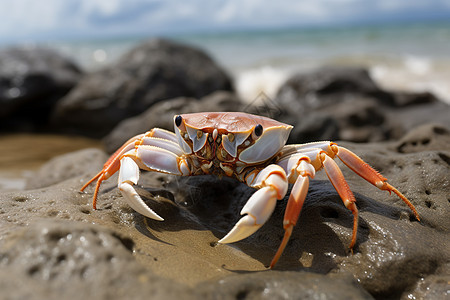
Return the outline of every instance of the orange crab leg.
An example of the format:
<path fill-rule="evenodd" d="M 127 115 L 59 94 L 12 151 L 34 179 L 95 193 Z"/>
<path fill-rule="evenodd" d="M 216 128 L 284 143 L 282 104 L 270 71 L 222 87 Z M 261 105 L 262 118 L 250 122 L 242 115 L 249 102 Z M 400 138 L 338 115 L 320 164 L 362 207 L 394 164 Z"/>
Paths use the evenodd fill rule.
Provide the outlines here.
<path fill-rule="evenodd" d="M 375 186 L 380 189 L 389 191 L 389 193 L 393 192 L 401 199 L 406 203 L 413 212 L 417 220 L 420 221 L 420 218 L 414 205 L 399 191 L 394 187 L 388 183 L 386 178 L 385 178 L 374 169 L 370 166 L 354 153 L 347 149 L 336 145 L 332 145 L 332 148 L 343 163 L 346 165 L 356 173 Z"/>
<path fill-rule="evenodd" d="M 104 169 L 101 170 L 103 171 L 101 171 L 88 181 L 80 190 L 82 193 L 86 187 L 96 180 L 98 180 L 97 181 L 94 192 L 93 201 L 93 208 L 96 209 L 96 202 L 99 189 L 101 182 L 105 179 L 104 176 Z"/>
<path fill-rule="evenodd" d="M 112 155 L 110 157 L 104 165 L 102 170 L 87 182 L 79 191 L 82 191 L 93 182 L 97 180 L 94 193 L 93 200 L 93 208 L 96 209 L 96 205 L 98 192 L 102 181 L 107 179 L 119 170 L 120 166 L 120 159 L 123 154 L 128 151 L 135 147 L 135 142 L 139 140 L 146 135 L 141 134 L 134 137 L 129 140 L 123 145 Z"/>
<path fill-rule="evenodd" d="M 290 194 L 286 208 L 283 222 L 283 226 L 285 231 L 282 241 L 278 249 L 271 262 L 270 266 L 271 270 L 275 265 L 281 256 L 289 240 L 292 233 L 293 229 L 296 224 L 305 200 L 308 191 L 309 185 L 309 177 L 314 178 L 315 174 L 315 169 L 310 163 L 309 158 L 302 158 L 299 162 L 298 167 L 296 168 L 299 175 L 296 180 Z"/>
<path fill-rule="evenodd" d="M 344 204 L 352 213 L 354 217 L 353 223 L 352 238 L 351 242 L 349 246 L 351 252 L 356 242 L 358 223 L 358 212 L 357 208 L 355 204 L 356 200 L 353 194 L 340 169 L 334 160 L 325 153 L 321 153 L 320 158 L 329 179 L 341 198 Z"/>
<path fill-rule="evenodd" d="M 309 185 L 309 178 L 306 176 L 299 176 L 292 189 L 287 205 L 284 216 L 283 225 L 285 232 L 281 243 L 270 264 L 271 270 L 275 265 L 279 259 L 283 252 L 289 240 L 292 233 L 294 227 L 297 222 L 298 218 L 305 200 Z"/>

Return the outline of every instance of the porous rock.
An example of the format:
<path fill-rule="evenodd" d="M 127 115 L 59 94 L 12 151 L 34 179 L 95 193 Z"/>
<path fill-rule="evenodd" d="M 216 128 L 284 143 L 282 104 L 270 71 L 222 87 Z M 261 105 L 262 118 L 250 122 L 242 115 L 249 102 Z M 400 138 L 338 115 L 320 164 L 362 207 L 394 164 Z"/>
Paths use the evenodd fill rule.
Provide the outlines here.
<path fill-rule="evenodd" d="M 2 131 L 12 131 L 41 129 L 46 126 L 51 112 L 56 102 L 70 90 L 78 81 L 81 77 L 82 73 L 78 66 L 72 61 L 54 50 L 40 47 L 11 47 L 0 51 L 0 127 Z"/>
<path fill-rule="evenodd" d="M 448 145 L 450 145 L 450 132 L 448 128 L 439 124 L 432 123 L 428 124 L 425 124 L 416 128 L 415 130 L 411 131 L 398 140 L 395 146 L 396 151 L 403 153 L 413 153 L 425 151 L 436 150 L 447 150 Z"/>
<path fill-rule="evenodd" d="M 4 240 L 0 247 L 0 264 L 2 268 L 0 275 L 0 283 L 2 299 L 78 299 L 82 298 L 95 299 L 122 299 L 126 298 L 141 299 L 166 299 L 175 297 L 181 294 L 188 299 L 193 297 L 188 289 L 153 274 L 140 265 L 132 256 L 133 241 L 113 231 L 97 226 L 76 222 L 47 219 L 34 222 L 29 226 L 18 229 Z"/>
<path fill-rule="evenodd" d="M 231 82 L 228 76 L 207 54 L 200 50 L 192 47 L 161 39 L 154 39 L 137 46 L 121 57 L 117 63 L 83 77 L 77 86 L 59 103 L 54 115 L 55 124 L 74 131 L 101 138 L 123 119 L 142 113 L 152 105 L 160 101 L 181 96 L 199 98 L 218 90 L 231 90 Z"/>

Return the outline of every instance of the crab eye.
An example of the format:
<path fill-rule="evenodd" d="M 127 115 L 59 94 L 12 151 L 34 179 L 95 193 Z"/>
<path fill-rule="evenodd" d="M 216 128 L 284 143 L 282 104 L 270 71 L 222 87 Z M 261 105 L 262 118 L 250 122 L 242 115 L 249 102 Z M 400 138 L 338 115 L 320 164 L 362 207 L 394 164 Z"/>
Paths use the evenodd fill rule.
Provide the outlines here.
<path fill-rule="evenodd" d="M 255 141 L 257 139 L 262 135 L 263 131 L 263 128 L 261 124 L 257 124 L 259 125 L 256 125 L 253 132 L 252 137 Z"/>
<path fill-rule="evenodd" d="M 177 115 L 179 116 L 176 116 L 175 121 L 175 125 L 178 127 L 181 125 L 182 119 L 181 115 Z"/>

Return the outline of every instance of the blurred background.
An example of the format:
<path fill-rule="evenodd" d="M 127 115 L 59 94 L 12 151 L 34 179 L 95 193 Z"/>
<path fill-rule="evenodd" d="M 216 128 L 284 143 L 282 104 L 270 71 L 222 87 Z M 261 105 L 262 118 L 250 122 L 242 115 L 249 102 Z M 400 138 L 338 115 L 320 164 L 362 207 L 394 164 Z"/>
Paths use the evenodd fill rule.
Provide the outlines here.
<path fill-rule="evenodd" d="M 358 0 L 311 0 L 297 1 L 227 0 L 223 1 L 101 0 L 2 0 L 0 4 L 0 47 L 21 44 L 30 46 L 41 45 L 52 47 L 72 58 L 86 71 L 92 71 L 109 64 L 143 40 L 153 37 L 166 37 L 203 48 L 224 68 L 232 75 L 236 90 L 243 98 L 250 101 L 262 88 L 269 97 L 274 94 L 281 83 L 294 72 L 306 71 L 321 65 L 354 65 L 367 67 L 371 75 L 383 88 L 419 91 L 431 91 L 444 101 L 450 102 L 450 0 L 382 0 L 378 1 Z"/>

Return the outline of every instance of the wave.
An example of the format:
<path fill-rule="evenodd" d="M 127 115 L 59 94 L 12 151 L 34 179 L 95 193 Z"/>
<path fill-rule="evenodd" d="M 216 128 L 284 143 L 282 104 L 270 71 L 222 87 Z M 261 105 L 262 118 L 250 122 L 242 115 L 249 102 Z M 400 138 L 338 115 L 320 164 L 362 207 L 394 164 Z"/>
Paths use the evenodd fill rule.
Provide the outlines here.
<path fill-rule="evenodd" d="M 442 59 L 438 60 L 427 57 L 423 57 L 406 54 L 401 57 L 391 57 L 369 56 L 365 55 L 360 57 L 348 56 L 332 57 L 325 59 L 316 59 L 314 62 L 310 61 L 305 65 L 297 64 L 297 69 L 292 63 L 281 66 L 274 67 L 273 64 L 269 64 L 241 69 L 232 73 L 235 79 L 235 85 L 237 92 L 241 98 L 247 102 L 251 102 L 262 93 L 273 99 L 275 98 L 278 90 L 285 81 L 293 74 L 298 72 L 303 73 L 313 69 L 325 66 L 347 66 L 364 67 L 368 69 L 373 80 L 383 89 L 390 91 L 425 92 L 431 92 L 442 101 L 450 104 L 450 60 Z"/>
<path fill-rule="evenodd" d="M 431 92 L 441 100 L 446 103 L 450 104 L 450 74 L 450 60 L 441 59 L 437 60 L 426 57 L 422 57 L 411 55 L 406 55 L 396 62 L 381 62 L 370 67 L 370 73 L 373 79 L 379 84 L 381 88 L 388 90 L 398 90 L 416 92 Z"/>

